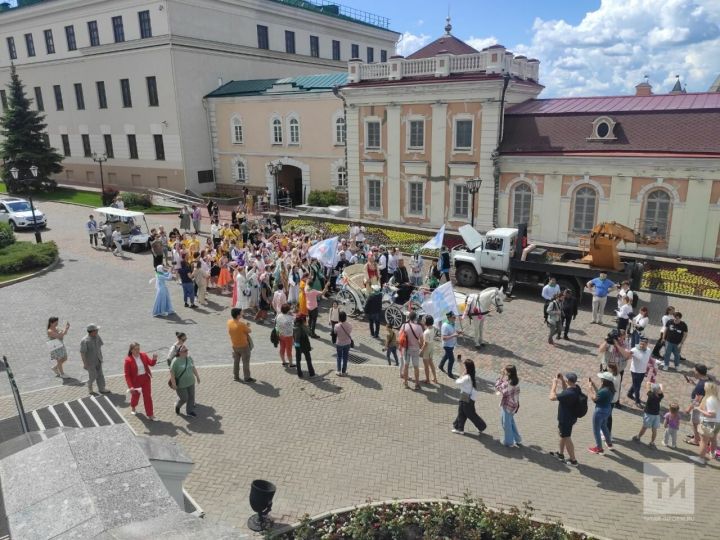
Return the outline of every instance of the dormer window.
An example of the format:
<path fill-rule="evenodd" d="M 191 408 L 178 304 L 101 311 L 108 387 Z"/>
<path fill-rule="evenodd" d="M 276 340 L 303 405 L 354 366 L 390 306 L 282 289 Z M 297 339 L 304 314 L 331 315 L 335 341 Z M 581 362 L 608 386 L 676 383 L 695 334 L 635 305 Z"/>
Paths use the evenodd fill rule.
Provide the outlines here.
<path fill-rule="evenodd" d="M 614 130 L 616 122 L 609 117 L 599 117 L 592 122 L 592 133 L 588 140 L 615 140 Z"/>

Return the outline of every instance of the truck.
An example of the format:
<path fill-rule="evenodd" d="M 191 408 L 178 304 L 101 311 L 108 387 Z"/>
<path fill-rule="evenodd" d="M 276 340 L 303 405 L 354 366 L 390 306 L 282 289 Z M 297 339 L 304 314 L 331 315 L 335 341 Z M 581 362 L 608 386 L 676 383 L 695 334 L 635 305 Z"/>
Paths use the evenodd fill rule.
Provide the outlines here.
<path fill-rule="evenodd" d="M 455 271 L 456 282 L 461 286 L 472 287 L 481 282 L 503 287 L 509 296 L 516 284 L 543 285 L 551 276 L 555 278 L 562 289 L 571 289 L 579 300 L 587 282 L 602 271 L 607 272 L 608 278 L 618 284 L 627 279 L 634 291 L 640 288 L 643 272 L 643 264 L 638 261 L 620 258 L 616 245 L 621 241 L 649 244 L 654 241 L 618 223 L 609 222 L 599 224 L 591 231 L 587 240 L 589 244 L 587 253 L 572 251 L 553 251 L 552 257 L 546 248 L 528 246 L 527 225 L 522 224 L 515 228 L 495 228 L 483 235 L 468 224 L 458 228 L 465 244 L 452 249 L 451 258 Z"/>

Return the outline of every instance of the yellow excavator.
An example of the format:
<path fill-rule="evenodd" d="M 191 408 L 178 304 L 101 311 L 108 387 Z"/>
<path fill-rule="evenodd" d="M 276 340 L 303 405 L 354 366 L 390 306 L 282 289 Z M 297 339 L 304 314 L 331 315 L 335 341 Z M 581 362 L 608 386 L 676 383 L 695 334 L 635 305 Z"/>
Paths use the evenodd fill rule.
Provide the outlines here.
<path fill-rule="evenodd" d="M 586 254 L 576 262 L 587 264 L 591 266 L 621 271 L 623 267 L 617 247 L 620 242 L 633 243 L 640 245 L 652 245 L 662 243 L 661 238 L 647 236 L 622 224 L 613 221 L 600 223 L 593 228 L 587 238 L 580 244 Z"/>

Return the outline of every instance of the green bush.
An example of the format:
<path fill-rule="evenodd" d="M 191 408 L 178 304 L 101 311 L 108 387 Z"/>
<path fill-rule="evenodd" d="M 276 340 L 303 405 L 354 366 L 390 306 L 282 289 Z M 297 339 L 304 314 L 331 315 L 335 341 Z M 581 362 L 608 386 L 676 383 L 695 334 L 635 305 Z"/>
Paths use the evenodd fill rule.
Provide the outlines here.
<path fill-rule="evenodd" d="M 4 248 L 10 245 L 15 243 L 16 239 L 13 231 L 11 227 L 6 223 L 0 223 L 0 249 Z"/>
<path fill-rule="evenodd" d="M 148 208 L 152 206 L 152 197 L 148 194 L 144 194 L 129 192 L 124 192 L 121 196 L 123 202 L 126 208 L 135 207 Z"/>
<path fill-rule="evenodd" d="M 58 254 L 58 250 L 57 246 L 53 241 L 39 244 L 31 242 L 25 242 L 21 241 L 0 249 L 0 274 L 10 274 L 17 273 L 38 268 L 44 268 L 53 262 Z"/>
<path fill-rule="evenodd" d="M 119 191 L 115 187 L 111 186 L 106 186 L 101 194 L 102 204 L 105 208 L 106 207 L 110 206 L 115 199 L 119 194 Z"/>
<path fill-rule="evenodd" d="M 311 206 L 324 207 L 332 206 L 337 204 L 337 192 L 333 190 L 329 190 L 325 191 L 311 191 L 308 196 L 307 204 Z"/>

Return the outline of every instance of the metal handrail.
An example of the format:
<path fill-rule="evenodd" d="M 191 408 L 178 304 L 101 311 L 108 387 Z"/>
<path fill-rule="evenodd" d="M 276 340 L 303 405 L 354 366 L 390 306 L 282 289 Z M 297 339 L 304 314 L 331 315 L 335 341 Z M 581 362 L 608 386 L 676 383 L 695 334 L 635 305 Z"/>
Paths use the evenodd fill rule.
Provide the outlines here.
<path fill-rule="evenodd" d="M 29 429 L 22 400 L 13 373 L 6 356 L 3 356 L 3 362 L 6 370 L 18 413 L 23 433 L 29 433 Z"/>

